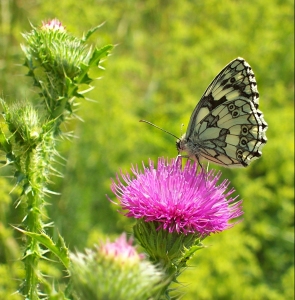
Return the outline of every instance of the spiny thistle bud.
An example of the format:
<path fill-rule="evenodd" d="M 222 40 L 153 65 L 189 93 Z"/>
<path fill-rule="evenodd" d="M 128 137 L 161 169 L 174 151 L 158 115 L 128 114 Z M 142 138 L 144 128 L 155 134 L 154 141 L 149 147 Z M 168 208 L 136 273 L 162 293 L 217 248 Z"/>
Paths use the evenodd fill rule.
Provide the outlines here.
<path fill-rule="evenodd" d="M 40 124 L 38 115 L 36 111 L 29 102 L 24 101 L 22 102 L 15 103 L 11 105 L 8 105 L 3 102 L 2 104 L 4 108 L 4 113 L 3 115 L 8 126 L 10 132 L 14 134 L 16 142 L 21 144 L 31 145 L 35 144 L 39 137 L 40 133 L 42 129 Z"/>
<path fill-rule="evenodd" d="M 75 37 L 69 34 L 57 19 L 43 23 L 42 28 L 37 28 L 33 27 L 32 31 L 23 35 L 27 42 L 27 45 L 22 45 L 22 48 L 26 55 L 28 65 L 35 68 L 42 67 L 47 74 L 49 72 L 52 76 L 56 75 L 60 76 L 59 80 L 66 77 L 73 79 L 78 75 L 81 70 L 82 65 L 87 64 L 91 54 L 91 49 L 89 49 L 82 40 Z"/>
<path fill-rule="evenodd" d="M 49 112 L 49 119 L 60 119 L 57 125 L 71 115 L 75 109 L 74 99 L 84 97 L 79 85 L 84 84 L 89 85 L 92 80 L 88 74 L 90 67 L 98 67 L 102 57 L 107 56 L 112 47 L 111 45 L 104 46 L 100 49 L 94 48 L 86 44 L 86 41 L 92 33 L 96 31 L 99 27 L 89 30 L 85 36 L 81 38 L 74 37 L 66 31 L 64 27 L 59 20 L 55 19 L 44 23 L 40 28 L 33 27 L 31 31 L 23 34 L 27 44 L 22 45 L 22 49 L 25 54 L 26 59 L 24 65 L 29 68 L 28 76 L 32 77 L 34 81 L 34 85 L 40 88 L 42 97 L 45 102 L 44 108 Z"/>
<path fill-rule="evenodd" d="M 143 255 L 137 253 L 136 249 L 131 245 L 132 240 L 127 241 L 124 233 L 113 243 L 107 242 L 101 245 L 95 251 L 87 249 L 85 254 L 81 253 L 71 254 L 71 272 L 75 296 L 79 299 L 107 299 L 111 300 L 124 299 L 157 299 L 159 291 L 163 284 L 163 274 L 153 265 L 144 259 Z"/>

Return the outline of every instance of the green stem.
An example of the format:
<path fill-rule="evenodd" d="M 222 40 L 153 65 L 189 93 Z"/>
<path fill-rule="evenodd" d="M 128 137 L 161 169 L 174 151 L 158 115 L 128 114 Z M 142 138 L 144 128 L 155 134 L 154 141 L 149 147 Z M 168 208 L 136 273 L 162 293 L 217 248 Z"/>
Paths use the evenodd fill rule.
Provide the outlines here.
<path fill-rule="evenodd" d="M 47 144 L 49 141 L 49 145 L 44 145 L 45 141 L 34 146 L 34 148 L 26 152 L 26 155 L 23 172 L 26 176 L 26 180 L 23 192 L 26 196 L 27 204 L 27 212 L 24 223 L 25 223 L 26 231 L 33 233 L 39 234 L 43 231 L 44 225 L 42 219 L 44 212 L 45 195 L 43 190 L 46 185 L 48 170 L 52 151 L 55 144 L 51 143 L 52 139 L 47 139 Z M 26 273 L 22 291 L 23 295 L 32 300 L 39 299 L 38 292 L 38 286 L 40 282 L 40 275 L 38 271 L 38 264 L 43 254 L 39 242 L 35 239 L 27 236 L 25 252 L 23 257 Z M 46 149 L 50 151 L 42 151 Z"/>
<path fill-rule="evenodd" d="M 27 255 L 24 260 L 26 274 L 25 281 L 23 289 L 22 294 L 26 296 L 26 298 L 34 300 L 39 299 L 38 292 L 38 284 L 39 282 L 37 273 L 39 258 L 36 254 L 32 254 Z M 30 238 L 28 238 L 28 242 L 31 245 L 27 248 L 27 252 L 37 249 L 38 251 L 39 246 L 37 242 L 34 241 Z"/>
<path fill-rule="evenodd" d="M 27 194 L 27 213 L 25 221 L 27 231 L 36 233 L 40 233 L 42 229 L 42 218 L 41 213 L 43 206 L 44 201 L 41 196 L 41 192 L 40 188 L 44 183 L 44 179 L 34 173 L 34 170 L 38 169 L 39 166 L 34 165 L 40 161 L 37 156 L 37 152 L 33 149 L 28 155 L 26 162 L 26 168 L 25 173 L 27 177 L 27 182 L 28 186 L 25 188 L 29 191 Z M 26 247 L 24 260 L 26 275 L 23 292 L 29 299 L 39 299 L 38 294 L 38 275 L 37 273 L 39 260 L 42 255 L 40 251 L 39 243 L 35 240 L 27 236 L 27 243 Z"/>

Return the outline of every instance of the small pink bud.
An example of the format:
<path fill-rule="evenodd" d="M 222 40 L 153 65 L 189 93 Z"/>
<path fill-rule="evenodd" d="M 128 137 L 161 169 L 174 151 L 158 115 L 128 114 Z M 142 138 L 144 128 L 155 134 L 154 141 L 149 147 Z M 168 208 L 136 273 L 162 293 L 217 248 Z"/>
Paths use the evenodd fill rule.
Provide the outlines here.
<path fill-rule="evenodd" d="M 59 31 L 64 32 L 65 30 L 65 28 L 59 20 L 55 18 L 55 19 L 50 20 L 46 22 L 44 21 L 43 20 L 41 29 L 44 30 L 48 30 Z"/>

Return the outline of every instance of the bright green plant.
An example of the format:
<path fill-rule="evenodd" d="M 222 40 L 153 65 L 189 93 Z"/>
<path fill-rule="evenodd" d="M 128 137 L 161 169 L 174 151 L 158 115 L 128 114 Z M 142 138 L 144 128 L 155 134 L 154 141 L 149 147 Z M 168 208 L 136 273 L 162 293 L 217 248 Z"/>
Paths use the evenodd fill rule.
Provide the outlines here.
<path fill-rule="evenodd" d="M 0 129 L 0 149 L 5 153 L 6 159 L 5 165 L 13 167 L 16 181 L 21 190 L 17 205 L 21 204 L 26 207 L 25 213 L 22 219 L 22 224 L 14 228 L 27 236 L 24 248 L 23 260 L 25 268 L 25 277 L 19 291 L 28 299 L 38 299 L 43 292 L 39 285 L 50 286 L 40 270 L 40 260 L 47 259 L 48 252 L 52 253 L 60 262 L 67 271 L 69 267 L 69 253 L 61 235 L 54 242 L 46 229 L 52 225 L 46 213 L 45 207 L 49 194 L 55 193 L 48 188 L 48 184 L 54 175 L 61 175 L 56 169 L 54 165 L 61 158 L 56 148 L 57 140 L 68 134 L 60 131 L 60 125 L 70 119 L 75 117 L 75 108 L 78 98 L 82 99 L 85 92 L 80 90 L 80 86 L 89 86 L 92 80 L 88 75 L 90 68 L 99 66 L 102 57 L 107 56 L 112 47 L 111 45 L 93 49 L 86 44 L 87 38 L 100 27 L 93 28 L 81 40 L 69 34 L 57 19 L 43 24 L 41 28 L 33 28 L 31 32 L 23 34 L 26 42 L 22 47 L 25 57 L 25 66 L 29 68 L 28 76 L 32 77 L 35 85 L 39 90 L 39 98 L 35 106 L 32 101 L 26 100 L 10 103 L 0 100 L 4 110 L 3 114 L 4 120 Z"/>

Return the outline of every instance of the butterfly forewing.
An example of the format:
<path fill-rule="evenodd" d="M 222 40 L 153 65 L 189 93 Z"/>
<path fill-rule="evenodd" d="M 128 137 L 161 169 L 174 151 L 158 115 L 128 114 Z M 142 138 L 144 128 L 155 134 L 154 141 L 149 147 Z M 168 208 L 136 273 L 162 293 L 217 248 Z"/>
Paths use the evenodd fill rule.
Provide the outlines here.
<path fill-rule="evenodd" d="M 192 113 L 186 134 L 177 142 L 177 147 L 179 152 L 185 151 L 188 157 L 197 161 L 202 157 L 214 163 L 229 167 L 247 166 L 251 161 L 260 157 L 262 148 L 265 144 L 267 140 L 265 133 L 268 124 L 264 121 L 262 112 L 258 109 L 259 95 L 254 74 L 249 64 L 243 58 L 237 58 L 228 64 L 215 78 L 206 90 L 200 101 Z"/>

